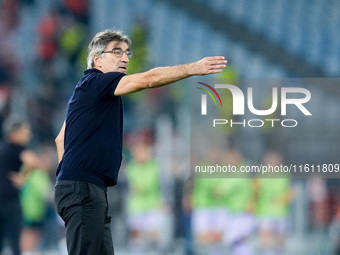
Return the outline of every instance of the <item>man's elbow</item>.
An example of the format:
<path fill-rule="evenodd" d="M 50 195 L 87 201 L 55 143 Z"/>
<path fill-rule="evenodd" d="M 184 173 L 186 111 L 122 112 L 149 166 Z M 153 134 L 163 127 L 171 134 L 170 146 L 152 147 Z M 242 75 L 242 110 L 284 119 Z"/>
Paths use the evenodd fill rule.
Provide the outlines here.
<path fill-rule="evenodd" d="M 59 136 L 58 135 L 55 139 L 55 142 L 56 146 L 57 146 L 63 143 L 64 141 L 63 137 Z"/>
<path fill-rule="evenodd" d="M 157 73 L 156 69 L 151 69 L 151 70 L 141 73 L 138 74 L 138 76 L 135 76 L 136 80 L 135 87 L 136 85 L 137 90 L 142 90 L 150 88 L 154 88 L 159 86 L 161 82 L 161 76 L 158 74 Z"/>
<path fill-rule="evenodd" d="M 145 89 L 152 88 L 156 88 L 160 86 L 162 81 L 159 76 L 151 72 L 150 73 L 146 73 L 146 74 L 142 83 L 142 88 Z"/>

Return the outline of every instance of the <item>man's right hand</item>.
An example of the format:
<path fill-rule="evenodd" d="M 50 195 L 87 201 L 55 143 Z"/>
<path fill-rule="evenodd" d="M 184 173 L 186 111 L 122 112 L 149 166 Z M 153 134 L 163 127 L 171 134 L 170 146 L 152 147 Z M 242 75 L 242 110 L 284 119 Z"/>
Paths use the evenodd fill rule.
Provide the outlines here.
<path fill-rule="evenodd" d="M 214 74 L 222 72 L 224 68 L 225 68 L 228 61 L 222 56 L 215 56 L 213 57 L 206 57 L 196 62 L 189 64 L 188 65 L 189 70 L 187 71 L 192 75 L 201 75 Z"/>

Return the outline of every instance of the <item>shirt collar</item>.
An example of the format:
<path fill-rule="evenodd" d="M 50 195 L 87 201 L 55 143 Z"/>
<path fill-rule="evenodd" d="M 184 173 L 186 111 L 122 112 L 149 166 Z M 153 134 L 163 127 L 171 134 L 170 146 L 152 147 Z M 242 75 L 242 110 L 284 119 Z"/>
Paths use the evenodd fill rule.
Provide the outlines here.
<path fill-rule="evenodd" d="M 85 76 L 86 75 L 92 73 L 103 73 L 103 72 L 95 68 L 90 68 L 92 69 L 88 69 L 84 71 Z"/>

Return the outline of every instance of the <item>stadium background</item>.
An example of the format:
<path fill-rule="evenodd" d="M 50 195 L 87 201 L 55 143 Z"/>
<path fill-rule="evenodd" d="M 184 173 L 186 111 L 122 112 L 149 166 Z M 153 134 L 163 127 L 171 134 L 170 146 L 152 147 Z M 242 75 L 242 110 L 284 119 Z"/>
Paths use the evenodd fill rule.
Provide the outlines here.
<path fill-rule="evenodd" d="M 335 0 L 190 0 L 183 1 L 173 0 L 118 1 L 112 0 L 88 1 L 84 0 L 1 0 L 0 21 L 0 110 L 2 119 L 12 113 L 27 116 L 32 124 L 34 138 L 30 146 L 34 149 L 42 144 L 52 144 L 63 122 L 66 103 L 75 83 L 85 68 L 86 47 L 92 36 L 99 30 L 115 27 L 123 30 L 132 37 L 134 54 L 129 72 L 144 71 L 156 66 L 173 65 L 197 60 L 208 55 L 224 55 L 229 61 L 228 70 L 224 73 L 225 77 L 267 78 L 304 77 L 338 78 L 340 71 L 340 3 Z M 189 135 L 189 80 L 175 86 L 147 91 L 124 98 L 125 106 L 125 127 L 127 145 L 134 139 L 150 137 L 155 141 L 157 156 L 162 161 L 162 175 L 167 203 L 172 207 L 175 195 L 173 170 L 174 166 L 181 174 L 175 178 L 188 179 Z M 319 185 L 314 187 L 309 180 L 302 179 L 295 182 L 296 193 L 289 218 L 292 225 L 287 243 L 296 254 L 329 254 L 329 227 L 339 205 L 339 181 L 335 179 L 320 180 Z M 339 87 L 329 89 L 318 88 L 317 98 L 329 109 L 322 119 L 316 119 L 312 132 L 293 133 L 291 139 L 300 141 L 299 146 L 291 147 L 288 142 L 283 149 L 286 157 L 305 157 L 311 154 L 316 155 L 315 162 L 320 162 L 324 159 L 337 161 L 340 150 L 339 136 L 335 135 L 340 122 Z M 124 217 L 123 202 L 115 195 L 124 193 L 125 178 L 121 175 L 121 184 L 110 191 L 113 195 L 112 204 L 116 208 L 114 226 L 117 248 L 124 250 L 127 243 L 123 221 Z M 240 145 L 246 157 L 254 161 L 259 160 L 263 148 L 260 134 L 243 134 L 247 142 Z M 317 212 L 313 212 L 313 196 L 321 205 Z M 55 164 L 51 169 L 51 178 L 53 183 Z M 126 161 L 130 157 L 126 151 Z"/>

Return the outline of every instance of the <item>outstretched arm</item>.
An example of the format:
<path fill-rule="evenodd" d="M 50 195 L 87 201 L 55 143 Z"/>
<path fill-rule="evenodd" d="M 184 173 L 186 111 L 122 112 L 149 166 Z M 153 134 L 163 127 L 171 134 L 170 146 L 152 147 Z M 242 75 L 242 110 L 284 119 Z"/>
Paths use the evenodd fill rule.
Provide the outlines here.
<path fill-rule="evenodd" d="M 148 88 L 153 88 L 162 86 L 173 83 L 182 79 L 184 79 L 194 75 L 203 75 L 220 73 L 226 67 L 227 61 L 223 56 L 215 56 L 213 57 L 206 57 L 196 62 L 191 63 L 182 65 L 166 67 L 160 67 L 152 69 L 146 72 L 129 75 L 124 76 L 120 81 L 116 89 L 114 94 L 117 96 L 126 94 L 134 92 Z"/>

